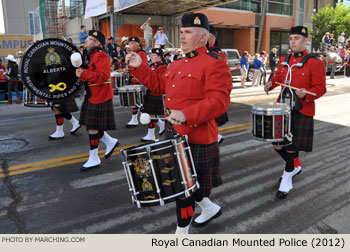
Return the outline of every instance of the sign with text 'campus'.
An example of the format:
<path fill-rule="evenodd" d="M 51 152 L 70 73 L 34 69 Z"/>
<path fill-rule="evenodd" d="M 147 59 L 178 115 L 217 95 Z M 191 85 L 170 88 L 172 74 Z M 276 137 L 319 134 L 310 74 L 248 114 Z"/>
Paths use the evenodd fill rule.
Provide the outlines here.
<path fill-rule="evenodd" d="M 3 61 L 3 62 L 7 62 L 8 61 L 4 59 L 9 55 L 7 54 L 11 54 L 15 56 L 18 51 L 22 51 L 23 53 L 32 43 L 33 45 L 33 36 L 31 35 L 0 35 L 0 59 L 4 60 Z"/>

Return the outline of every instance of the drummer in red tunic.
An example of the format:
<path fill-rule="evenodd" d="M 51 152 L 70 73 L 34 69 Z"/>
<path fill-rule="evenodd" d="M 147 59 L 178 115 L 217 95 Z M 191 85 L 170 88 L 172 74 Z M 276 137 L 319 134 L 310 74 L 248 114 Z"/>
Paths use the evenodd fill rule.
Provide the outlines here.
<path fill-rule="evenodd" d="M 76 76 L 81 80 L 85 81 L 86 94 L 81 109 L 80 120 L 80 124 L 85 126 L 88 131 L 90 143 L 89 160 L 81 167 L 81 171 L 85 171 L 99 166 L 101 162 L 98 154 L 99 140 L 106 144 L 105 158 L 108 158 L 113 152 L 116 146 L 119 144 L 118 139 L 112 137 L 107 134 L 106 130 L 115 130 L 116 126 L 114 117 L 113 102 L 114 92 L 111 83 L 108 81 L 110 77 L 110 61 L 109 57 L 103 48 L 105 41 L 105 37 L 100 31 L 94 30 L 90 30 L 84 46 L 87 51 L 84 61 L 83 67 L 76 70 Z"/>
<path fill-rule="evenodd" d="M 217 31 L 216 28 L 211 25 L 209 27 L 209 33 L 210 31 L 209 37 L 208 44 L 210 52 L 212 52 L 218 54 L 224 62 L 225 63 L 227 64 L 227 58 L 225 54 L 220 48 L 215 46 L 216 39 L 217 35 Z M 225 124 L 229 121 L 228 116 L 226 111 L 224 114 L 217 118 L 216 117 L 216 121 L 219 127 Z M 224 139 L 222 135 L 218 134 L 218 143 L 220 144 L 222 143 Z"/>
<path fill-rule="evenodd" d="M 137 37 L 131 37 L 129 38 L 129 42 L 128 44 L 131 50 L 139 55 L 144 63 L 147 64 L 147 56 L 146 52 L 142 49 L 140 39 Z M 138 126 L 138 115 L 139 109 L 140 108 L 136 107 L 132 109 L 132 117 L 130 121 L 126 124 L 126 128 L 129 128 Z M 134 75 L 133 67 L 131 65 L 129 68 L 129 85 L 142 85 L 139 81 Z"/>
<path fill-rule="evenodd" d="M 157 118 L 156 116 L 164 116 L 164 108 L 163 103 L 162 96 L 157 96 L 153 94 L 151 90 L 148 89 L 144 98 L 144 102 L 142 112 L 150 114 L 151 121 L 148 125 L 148 134 L 140 140 L 145 141 L 152 141 L 156 140 L 155 135 L 155 128 L 157 124 L 159 127 L 159 135 L 163 134 L 165 130 L 165 124 L 162 120 Z M 150 66 L 152 70 L 161 75 L 167 71 L 167 66 L 165 63 L 163 56 L 163 50 L 160 48 L 153 48 L 150 55 L 151 61 Z"/>
<path fill-rule="evenodd" d="M 185 54 L 185 58 L 172 62 L 164 75 L 160 76 L 149 68 L 136 53 L 128 54 L 127 59 L 132 66 L 136 68 L 134 75 L 144 85 L 151 89 L 153 94 L 166 94 L 165 101 L 166 110 L 170 112 L 166 122 L 166 137 L 177 134 L 182 135 L 187 135 L 196 169 L 200 186 L 199 190 L 195 191 L 193 195 L 185 199 L 176 199 L 177 225 L 176 233 L 188 233 L 190 224 L 192 220 L 196 201 L 201 209 L 201 213 L 191 224 L 196 227 L 205 226 L 208 222 L 221 214 L 221 207 L 212 202 L 209 198 L 212 187 L 218 186 L 222 183 L 219 168 L 218 127 L 215 119 L 226 111 L 230 102 L 230 93 L 232 89 L 232 80 L 228 65 L 219 59 L 218 55 L 209 51 L 206 47 L 209 36 L 209 27 L 207 17 L 200 13 L 184 14 L 182 18 L 182 25 L 180 39 L 182 49 Z"/>
<path fill-rule="evenodd" d="M 279 102 L 286 103 L 291 100 L 288 105 L 292 107 L 291 118 L 291 125 L 292 141 L 286 140 L 279 143 L 274 143 L 274 147 L 276 151 L 282 158 L 285 162 L 285 166 L 278 191 L 276 196 L 279 200 L 285 198 L 293 187 L 292 182 L 293 177 L 301 172 L 301 164 L 299 158 L 299 151 L 312 152 L 314 130 L 313 127 L 314 122 L 313 117 L 315 114 L 315 100 L 326 94 L 326 77 L 322 61 L 316 58 L 316 56 L 310 54 L 306 49 L 306 45 L 308 41 L 308 31 L 306 27 L 302 26 L 291 27 L 290 40 L 290 44 L 293 54 L 282 57 L 278 64 L 278 68 L 274 75 L 264 87 L 266 93 L 278 86 L 277 82 L 290 85 L 299 89 L 295 91 L 291 89 L 282 87 L 282 92 L 278 99 Z M 315 96 L 305 93 L 305 90 L 317 94 Z M 290 99 L 294 96 L 296 100 Z"/>

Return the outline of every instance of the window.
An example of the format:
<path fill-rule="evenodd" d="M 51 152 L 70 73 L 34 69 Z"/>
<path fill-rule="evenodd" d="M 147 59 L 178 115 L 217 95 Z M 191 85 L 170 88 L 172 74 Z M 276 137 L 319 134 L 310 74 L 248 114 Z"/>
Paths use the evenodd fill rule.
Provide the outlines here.
<path fill-rule="evenodd" d="M 261 11 L 260 7 L 261 5 L 261 0 L 240 0 L 242 1 L 237 1 L 235 2 L 222 5 L 218 6 L 220 8 L 236 9 L 238 10 L 251 11 L 255 13 L 260 13 Z"/>
<path fill-rule="evenodd" d="M 285 55 L 287 51 L 289 48 L 289 32 L 273 31 L 271 31 L 270 36 L 270 48 L 276 47 L 278 50 L 277 54 L 280 55 L 278 56 Z"/>
<path fill-rule="evenodd" d="M 269 0 L 267 3 L 267 13 L 282 15 L 294 16 L 293 15 L 293 0 Z"/>
<path fill-rule="evenodd" d="M 239 58 L 236 52 L 234 51 L 232 51 L 228 50 L 227 53 L 227 58 L 230 59 L 239 59 Z"/>
<path fill-rule="evenodd" d="M 268 0 L 267 3 L 266 9 L 266 13 L 269 13 L 281 15 L 293 16 L 293 6 L 294 0 Z M 235 9 L 240 10 L 251 11 L 255 13 L 260 13 L 261 11 L 261 0 L 240 0 L 242 1 L 238 1 L 218 6 L 218 7 L 223 8 Z"/>
<path fill-rule="evenodd" d="M 300 0 L 299 15 L 299 25 L 303 25 L 304 23 L 304 0 Z"/>

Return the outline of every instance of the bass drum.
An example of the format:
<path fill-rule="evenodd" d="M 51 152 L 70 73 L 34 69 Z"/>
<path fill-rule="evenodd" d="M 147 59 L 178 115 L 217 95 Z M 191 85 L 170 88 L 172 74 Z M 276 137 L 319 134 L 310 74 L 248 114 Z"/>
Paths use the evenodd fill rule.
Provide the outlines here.
<path fill-rule="evenodd" d="M 23 83 L 34 95 L 40 98 L 51 101 L 64 99 L 78 91 L 81 84 L 81 81 L 75 76 L 76 69 L 72 64 L 70 60 L 71 53 L 79 52 L 75 46 L 63 40 L 57 39 L 44 39 L 33 44 L 24 52 L 19 69 L 20 76 Z"/>

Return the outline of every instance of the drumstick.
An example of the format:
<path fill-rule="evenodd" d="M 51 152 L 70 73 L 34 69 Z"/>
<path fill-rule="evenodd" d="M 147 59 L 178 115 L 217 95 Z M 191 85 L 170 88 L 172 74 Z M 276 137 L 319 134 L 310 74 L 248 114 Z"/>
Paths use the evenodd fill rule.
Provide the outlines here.
<path fill-rule="evenodd" d="M 283 83 L 275 82 L 277 84 L 282 86 L 291 88 L 295 90 L 301 90 L 301 89 L 291 86 L 284 84 Z M 315 96 L 317 96 L 317 94 L 309 91 L 303 90 L 302 92 Z"/>

